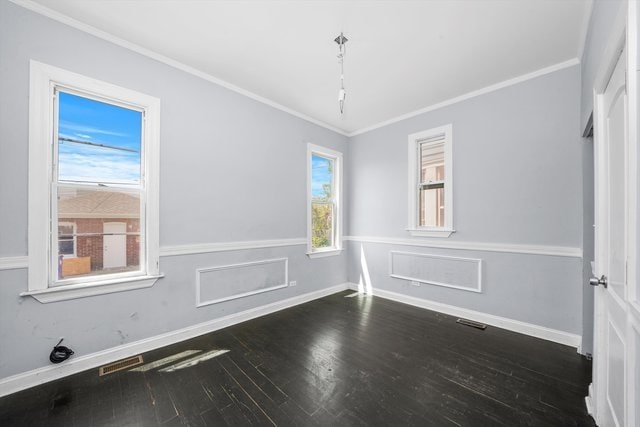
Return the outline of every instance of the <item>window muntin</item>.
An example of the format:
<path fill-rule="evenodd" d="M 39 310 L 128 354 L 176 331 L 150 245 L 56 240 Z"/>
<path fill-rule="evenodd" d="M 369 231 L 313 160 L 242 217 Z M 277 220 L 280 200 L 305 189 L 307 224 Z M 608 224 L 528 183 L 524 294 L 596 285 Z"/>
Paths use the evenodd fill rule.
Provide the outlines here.
<path fill-rule="evenodd" d="M 311 188 L 312 196 L 311 203 L 312 217 L 311 230 L 312 228 L 311 243 L 312 251 L 327 248 L 334 248 L 336 239 L 335 233 L 336 229 L 335 224 L 336 201 L 334 197 L 334 178 L 335 160 L 313 153 L 311 158 L 312 170 Z"/>
<path fill-rule="evenodd" d="M 411 235 L 423 237 L 447 237 L 453 232 L 452 191 L 452 125 L 447 125 L 414 134 L 408 136 L 409 150 L 409 179 L 408 230 Z"/>
<path fill-rule="evenodd" d="M 146 274 L 144 268 L 144 218 L 145 192 L 143 176 L 143 109 L 127 107 L 62 87 L 55 87 L 54 92 L 54 141 L 52 153 L 53 176 L 51 190 L 52 228 L 59 230 L 58 234 L 51 233 L 51 256 L 49 284 L 53 286 L 77 283 L 88 280 L 95 276 L 101 279 Z M 88 269 L 67 269 L 63 267 L 68 246 L 68 234 L 61 234 L 60 222 L 71 220 L 75 223 L 73 238 L 76 258 L 85 258 Z M 115 231 L 105 228 L 105 224 L 116 221 L 124 221 L 125 229 Z"/>
<path fill-rule="evenodd" d="M 308 172 L 307 170 L 308 194 L 307 223 L 308 231 L 308 253 L 310 257 L 340 254 L 341 248 L 341 192 L 342 170 L 342 153 L 312 144 L 308 144 L 307 151 Z"/>

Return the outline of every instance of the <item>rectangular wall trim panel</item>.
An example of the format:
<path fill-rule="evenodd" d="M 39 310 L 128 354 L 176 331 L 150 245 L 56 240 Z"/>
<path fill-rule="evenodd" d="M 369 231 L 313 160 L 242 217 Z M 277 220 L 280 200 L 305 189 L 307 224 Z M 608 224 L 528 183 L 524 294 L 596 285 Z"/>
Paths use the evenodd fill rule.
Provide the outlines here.
<path fill-rule="evenodd" d="M 390 276 L 395 278 L 474 292 L 481 292 L 482 270 L 482 260 L 480 259 L 445 256 L 395 251 L 390 251 L 389 260 Z"/>
<path fill-rule="evenodd" d="M 196 306 L 199 307 L 245 297 L 286 287 L 288 286 L 288 258 L 278 258 L 241 263 L 196 269 Z"/>

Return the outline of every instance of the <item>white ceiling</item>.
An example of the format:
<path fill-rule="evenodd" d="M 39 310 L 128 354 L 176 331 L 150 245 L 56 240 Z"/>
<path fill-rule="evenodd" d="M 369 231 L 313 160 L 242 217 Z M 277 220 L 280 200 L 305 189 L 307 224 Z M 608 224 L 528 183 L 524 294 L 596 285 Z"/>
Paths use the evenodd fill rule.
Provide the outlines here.
<path fill-rule="evenodd" d="M 588 0 L 346 1 L 258 1 L 128 0 L 35 0 L 40 4 L 74 19 L 175 60 L 309 117 L 350 133 L 485 87 L 578 57 L 584 40 L 590 5 Z M 346 111 L 342 118 L 338 113 L 338 80 L 337 46 L 333 40 L 342 30 L 349 39 L 345 61 Z"/>

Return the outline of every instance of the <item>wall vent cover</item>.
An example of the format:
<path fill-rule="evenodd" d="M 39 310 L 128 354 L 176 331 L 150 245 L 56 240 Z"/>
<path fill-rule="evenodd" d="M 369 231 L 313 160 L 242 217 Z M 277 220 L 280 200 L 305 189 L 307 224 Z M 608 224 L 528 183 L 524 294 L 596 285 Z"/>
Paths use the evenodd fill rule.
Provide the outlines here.
<path fill-rule="evenodd" d="M 99 376 L 102 376 L 143 364 L 143 359 L 141 355 L 136 356 L 125 359 L 103 366 L 99 368 Z"/>

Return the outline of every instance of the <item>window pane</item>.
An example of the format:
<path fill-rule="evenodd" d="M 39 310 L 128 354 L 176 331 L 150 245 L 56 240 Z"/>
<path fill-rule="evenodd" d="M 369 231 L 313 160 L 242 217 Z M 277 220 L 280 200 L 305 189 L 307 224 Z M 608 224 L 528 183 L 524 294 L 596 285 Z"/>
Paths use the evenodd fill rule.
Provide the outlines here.
<path fill-rule="evenodd" d="M 444 181 L 444 142 L 440 143 L 424 143 L 420 144 L 420 181 L 424 183 L 436 181 Z"/>
<path fill-rule="evenodd" d="M 334 243 L 334 226 L 334 204 L 330 202 L 312 202 L 312 249 L 326 248 L 335 246 Z"/>
<path fill-rule="evenodd" d="M 60 254 L 58 261 L 58 280 L 118 273 L 140 270 L 139 247 L 140 235 L 115 234 L 108 234 L 77 236 L 77 252 L 76 257 L 65 257 Z"/>
<path fill-rule="evenodd" d="M 334 195 L 334 160 L 314 154 L 312 154 L 312 225 L 312 249 L 330 248 L 335 246 L 334 230 L 335 206 L 333 199 Z"/>
<path fill-rule="evenodd" d="M 419 204 L 419 226 L 424 227 L 444 227 L 444 216 L 445 212 L 444 201 L 444 188 L 433 188 L 429 189 L 421 189 L 419 192 L 420 199 Z"/>
<path fill-rule="evenodd" d="M 97 182 L 106 183 L 139 184 L 141 173 L 142 112 L 136 111 L 59 91 L 58 98 L 58 179 L 62 181 Z"/>
<path fill-rule="evenodd" d="M 72 237 L 74 233 L 74 228 L 73 224 L 59 224 L 58 227 L 58 231 L 60 236 L 70 236 Z"/>
<path fill-rule="evenodd" d="M 333 196 L 333 160 L 312 153 L 312 198 L 315 200 L 330 200 Z"/>
<path fill-rule="evenodd" d="M 67 235 L 61 235 L 58 247 L 58 279 L 103 274 L 108 274 L 140 270 L 141 239 L 140 226 L 140 193 L 118 191 L 110 189 L 79 189 L 75 187 L 58 186 L 58 216 L 60 222 L 75 223 L 76 258 L 63 258 L 68 247 Z"/>
<path fill-rule="evenodd" d="M 74 253 L 74 243 L 73 239 L 69 240 L 64 239 L 66 240 L 59 240 L 59 254 L 62 255 L 73 255 Z"/>

